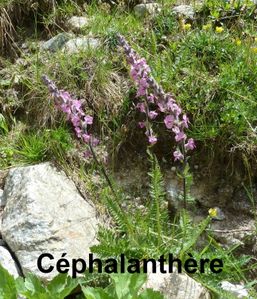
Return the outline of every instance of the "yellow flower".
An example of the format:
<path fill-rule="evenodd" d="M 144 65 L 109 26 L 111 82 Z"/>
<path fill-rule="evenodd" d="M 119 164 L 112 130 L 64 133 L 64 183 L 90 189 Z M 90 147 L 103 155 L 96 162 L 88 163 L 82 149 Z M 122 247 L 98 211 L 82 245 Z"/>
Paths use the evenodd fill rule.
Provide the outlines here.
<path fill-rule="evenodd" d="M 237 46 L 240 46 L 242 43 L 243 42 L 239 39 L 236 39 L 235 42 Z"/>
<path fill-rule="evenodd" d="M 216 31 L 218 33 L 222 33 L 224 30 L 224 28 L 219 26 L 216 26 L 215 32 Z"/>
<path fill-rule="evenodd" d="M 208 212 L 209 212 L 209 216 L 213 219 L 216 220 L 220 220 L 220 221 L 225 219 L 225 215 L 222 210 L 218 207 L 213 207 L 215 208 L 210 208 Z"/>
<path fill-rule="evenodd" d="M 205 30 L 209 30 L 211 28 L 211 24 L 205 24 L 207 25 L 203 25 L 202 29 Z"/>
<path fill-rule="evenodd" d="M 253 52 L 257 54 L 257 47 L 253 47 L 251 48 L 252 52 Z"/>
<path fill-rule="evenodd" d="M 217 210 L 216 208 L 210 208 L 208 211 L 209 215 L 213 218 L 217 217 L 217 213 L 218 215 Z"/>
<path fill-rule="evenodd" d="M 185 24 L 182 25 L 183 30 L 190 30 L 191 28 L 191 24 L 189 23 Z"/>
<path fill-rule="evenodd" d="M 256 43 L 257 41 L 257 37 L 256 36 L 254 40 L 255 40 Z"/>

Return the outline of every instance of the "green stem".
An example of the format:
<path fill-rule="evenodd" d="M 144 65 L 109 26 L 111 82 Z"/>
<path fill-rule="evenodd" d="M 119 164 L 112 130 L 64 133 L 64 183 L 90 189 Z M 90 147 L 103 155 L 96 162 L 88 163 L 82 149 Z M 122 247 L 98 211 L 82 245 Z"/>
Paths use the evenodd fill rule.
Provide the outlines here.
<path fill-rule="evenodd" d="M 92 154 L 93 158 L 95 161 L 97 165 L 100 169 L 107 183 L 110 188 L 111 191 L 115 198 L 116 199 L 118 199 L 117 195 L 114 189 L 110 179 L 109 178 L 106 172 L 104 167 L 103 166 L 98 160 L 93 148 L 91 144 L 89 144 L 90 150 Z"/>
<path fill-rule="evenodd" d="M 187 162 L 186 155 L 185 147 L 185 143 L 183 140 L 182 148 L 182 152 L 184 157 L 183 162 L 183 166 L 181 167 L 183 167 L 182 171 L 183 179 L 183 206 L 185 210 L 187 207 L 187 192 L 186 179 L 185 170 Z"/>

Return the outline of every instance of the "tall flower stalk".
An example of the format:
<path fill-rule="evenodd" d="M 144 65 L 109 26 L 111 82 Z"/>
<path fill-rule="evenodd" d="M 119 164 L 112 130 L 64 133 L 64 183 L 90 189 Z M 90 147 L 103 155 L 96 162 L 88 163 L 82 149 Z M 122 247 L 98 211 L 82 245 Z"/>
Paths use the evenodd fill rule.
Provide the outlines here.
<path fill-rule="evenodd" d="M 183 163 L 183 173 L 185 173 L 187 162 L 187 153 L 195 148 L 195 144 L 193 138 L 188 138 L 185 132 L 189 124 L 189 120 L 186 114 L 182 113 L 182 109 L 176 101 L 171 93 L 165 93 L 163 89 L 151 75 L 151 70 L 145 59 L 140 57 L 136 51 L 131 47 L 122 35 L 118 35 L 118 40 L 119 44 L 123 49 L 126 56 L 126 60 L 130 67 L 130 75 L 137 88 L 137 92 L 136 96 L 139 100 L 137 107 L 141 113 L 145 114 L 145 120 L 139 123 L 140 128 L 145 128 L 145 133 L 148 138 L 149 144 L 152 145 L 158 142 L 158 136 L 154 133 L 152 121 L 157 117 L 162 118 L 164 124 L 166 128 L 173 135 L 177 145 L 175 150 L 173 150 L 173 156 L 175 161 L 179 161 Z M 184 207 L 186 207 L 186 176 L 183 174 L 184 186 Z"/>
<path fill-rule="evenodd" d="M 82 108 L 82 102 L 78 99 L 73 96 L 68 92 L 64 90 L 59 90 L 54 82 L 45 75 L 41 78 L 46 86 L 47 86 L 50 93 L 54 100 L 56 108 L 60 110 L 66 114 L 67 119 L 72 125 L 77 138 L 87 145 L 88 149 L 83 153 L 84 158 L 93 157 L 97 165 L 101 170 L 111 190 L 116 198 L 116 194 L 113 187 L 111 182 L 102 164 L 98 160 L 93 148 L 99 144 L 99 140 L 89 133 L 89 129 L 93 122 L 93 117 L 85 113 Z"/>

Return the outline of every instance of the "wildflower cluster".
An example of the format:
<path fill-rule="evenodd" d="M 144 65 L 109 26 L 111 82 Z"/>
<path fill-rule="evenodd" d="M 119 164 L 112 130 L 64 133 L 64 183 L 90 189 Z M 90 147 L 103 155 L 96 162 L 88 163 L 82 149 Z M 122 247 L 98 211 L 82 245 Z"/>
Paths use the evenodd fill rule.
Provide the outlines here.
<path fill-rule="evenodd" d="M 56 86 L 54 82 L 44 75 L 42 78 L 43 81 L 47 86 L 49 90 L 55 101 L 55 104 L 57 108 L 66 114 L 67 118 L 72 124 L 77 137 L 87 144 L 91 146 L 96 146 L 99 142 L 99 140 L 88 133 L 88 127 L 93 124 L 93 117 L 85 114 L 82 108 L 82 104 L 81 100 L 79 100 L 70 95 L 70 93 L 64 90 L 59 90 Z M 84 157 L 88 158 L 91 154 L 90 151 L 84 152 Z"/>
<path fill-rule="evenodd" d="M 160 115 L 163 117 L 163 121 L 167 129 L 175 134 L 175 140 L 178 144 L 177 148 L 173 153 L 175 160 L 182 161 L 185 157 L 186 151 L 195 149 L 195 144 L 192 138 L 188 139 L 184 129 L 188 129 L 189 120 L 186 114 L 183 114 L 181 108 L 170 93 L 165 93 L 161 86 L 151 77 L 150 73 L 151 71 L 144 58 L 142 58 L 132 49 L 123 36 L 118 35 L 118 40 L 126 55 L 127 61 L 130 66 L 130 74 L 137 88 L 137 92 L 136 96 L 142 99 L 137 105 L 137 107 L 141 112 L 145 114 L 145 121 L 138 124 L 142 128 L 146 128 L 146 134 L 151 145 L 157 143 L 157 137 L 154 133 L 151 124 L 151 120 L 153 120 Z"/>

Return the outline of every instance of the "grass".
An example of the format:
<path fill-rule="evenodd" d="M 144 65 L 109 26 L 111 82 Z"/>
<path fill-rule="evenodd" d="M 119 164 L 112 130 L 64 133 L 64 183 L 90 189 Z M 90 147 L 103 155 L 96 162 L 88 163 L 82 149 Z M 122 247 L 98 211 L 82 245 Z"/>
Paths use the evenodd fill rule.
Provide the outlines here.
<path fill-rule="evenodd" d="M 45 108 L 45 100 L 38 101 L 37 98 L 45 98 L 40 78 L 43 73 L 53 74 L 58 84 L 70 90 L 79 96 L 86 99 L 90 109 L 94 109 L 100 116 L 99 122 L 105 125 L 110 122 L 102 117 L 112 119 L 112 113 L 123 109 L 122 103 L 128 94 L 128 88 L 124 93 L 120 90 L 124 85 L 127 78 L 123 71 L 124 66 L 123 59 L 117 51 L 115 45 L 115 32 L 121 32 L 141 54 L 145 56 L 152 69 L 154 77 L 164 86 L 165 90 L 170 91 L 176 95 L 178 101 L 190 115 L 192 124 L 190 135 L 207 147 L 210 141 L 224 144 L 226 150 L 244 151 L 251 157 L 256 147 L 256 135 L 254 130 L 257 118 L 254 112 L 256 108 L 255 94 L 257 90 L 257 85 L 255 81 L 257 56 L 255 52 L 257 45 L 255 40 L 253 23 L 247 12 L 239 17 L 246 23 L 245 35 L 240 38 L 240 32 L 237 26 L 240 20 L 235 20 L 235 25 L 218 23 L 225 29 L 222 33 L 216 32 L 217 20 L 211 15 L 200 24 L 192 21 L 192 27 L 188 30 L 183 30 L 180 23 L 174 17 L 168 8 L 156 18 L 144 21 L 138 19 L 130 13 L 117 10 L 112 15 L 103 8 L 93 5 L 88 7 L 87 12 L 91 21 L 84 30 L 84 34 L 90 33 L 100 38 L 104 45 L 98 50 L 76 55 L 67 60 L 65 55 L 61 53 L 38 56 L 25 55 L 24 59 L 28 61 L 29 67 L 20 68 L 17 74 L 21 79 L 23 103 L 28 103 L 30 109 L 37 111 L 48 120 L 45 112 L 41 110 Z M 211 24 L 211 28 L 205 30 L 201 27 L 205 24 Z M 233 8 L 229 7 L 227 14 Z M 31 102 L 32 97 L 35 102 Z M 118 126 L 122 125 L 121 121 Z"/>

